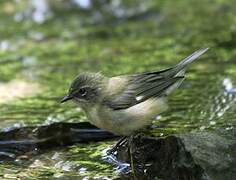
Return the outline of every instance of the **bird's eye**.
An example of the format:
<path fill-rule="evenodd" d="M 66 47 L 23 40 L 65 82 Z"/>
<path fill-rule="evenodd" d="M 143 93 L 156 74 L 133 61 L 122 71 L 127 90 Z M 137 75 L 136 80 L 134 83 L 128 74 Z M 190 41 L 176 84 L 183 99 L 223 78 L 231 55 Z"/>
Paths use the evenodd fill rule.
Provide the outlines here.
<path fill-rule="evenodd" d="M 79 93 L 81 96 L 85 96 L 87 93 L 87 92 L 85 88 L 81 88 L 80 90 L 79 88 Z"/>

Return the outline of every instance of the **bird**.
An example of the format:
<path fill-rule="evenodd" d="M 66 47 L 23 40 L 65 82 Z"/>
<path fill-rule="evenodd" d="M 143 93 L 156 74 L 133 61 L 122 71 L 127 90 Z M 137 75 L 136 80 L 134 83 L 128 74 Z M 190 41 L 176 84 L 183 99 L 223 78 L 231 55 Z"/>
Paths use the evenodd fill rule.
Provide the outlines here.
<path fill-rule="evenodd" d="M 70 85 L 67 95 L 62 98 L 61 103 L 71 100 L 77 104 L 84 111 L 88 118 L 88 121 L 99 128 L 104 129 L 116 135 L 128 136 L 133 134 L 152 124 L 152 121 L 159 115 L 168 109 L 168 95 L 180 86 L 185 78 L 185 71 L 186 67 L 209 49 L 207 48 L 201 48 L 185 58 L 176 65 L 166 69 L 158 71 L 145 72 L 111 77 L 107 77 L 99 73 L 95 73 L 87 72 L 77 75 Z"/>

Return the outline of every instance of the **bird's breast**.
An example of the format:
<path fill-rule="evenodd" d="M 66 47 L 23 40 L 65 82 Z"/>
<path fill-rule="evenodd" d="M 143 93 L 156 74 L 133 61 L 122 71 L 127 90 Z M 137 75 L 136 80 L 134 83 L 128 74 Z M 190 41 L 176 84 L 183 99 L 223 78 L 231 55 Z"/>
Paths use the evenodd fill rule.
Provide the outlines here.
<path fill-rule="evenodd" d="M 151 124 L 152 120 L 158 115 L 167 109 L 167 104 L 165 99 L 163 98 L 156 98 L 154 99 L 150 99 L 138 104 L 126 109 L 118 110 L 113 110 L 104 106 L 100 105 L 91 107 L 85 111 L 91 123 L 100 128 L 105 129 L 115 134 L 128 135 L 133 133 L 133 132 L 143 128 L 148 125 Z"/>

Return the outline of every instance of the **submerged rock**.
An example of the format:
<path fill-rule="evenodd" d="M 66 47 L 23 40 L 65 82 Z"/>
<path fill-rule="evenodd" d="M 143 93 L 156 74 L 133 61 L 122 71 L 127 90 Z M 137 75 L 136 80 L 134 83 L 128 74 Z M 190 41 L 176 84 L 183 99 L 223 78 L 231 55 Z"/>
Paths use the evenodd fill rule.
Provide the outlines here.
<path fill-rule="evenodd" d="M 95 141 L 100 141 L 116 137 L 116 136 L 104 130 L 98 128 L 86 122 L 82 122 L 78 123 L 55 123 L 48 125 L 36 127 L 35 126 L 27 127 L 23 127 L 0 132 L 0 157 L 1 161 L 8 160 L 13 160 L 25 154 L 37 154 L 49 149 L 65 146 L 72 145 L 76 143 L 83 143 Z"/>

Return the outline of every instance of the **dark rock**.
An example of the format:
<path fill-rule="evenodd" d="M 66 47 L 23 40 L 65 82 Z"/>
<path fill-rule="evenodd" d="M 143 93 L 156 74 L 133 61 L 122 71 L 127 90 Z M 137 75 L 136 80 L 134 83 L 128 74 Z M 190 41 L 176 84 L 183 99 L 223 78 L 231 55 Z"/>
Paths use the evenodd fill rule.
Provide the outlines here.
<path fill-rule="evenodd" d="M 186 180 L 190 179 L 194 180 L 201 179 L 207 179 L 203 169 L 196 163 L 189 152 L 185 148 L 185 146 L 181 140 L 181 139 L 175 136 L 169 136 L 165 138 L 155 138 L 138 135 L 133 138 L 130 143 L 127 143 L 125 151 L 130 151 L 130 155 L 127 159 L 127 156 L 122 157 L 121 154 L 124 149 L 122 151 L 118 150 L 118 158 L 123 161 L 130 163 L 133 170 L 133 179 L 166 179 L 171 180 L 180 179 Z M 128 149 L 128 144 L 130 145 Z"/>
<path fill-rule="evenodd" d="M 49 149 L 54 148 L 61 146 L 72 145 L 76 143 L 84 143 L 94 141 L 100 141 L 116 137 L 116 136 L 104 130 L 102 130 L 86 122 L 79 123 L 56 123 L 48 125 L 36 127 L 32 126 L 33 127 L 23 127 L 0 132 L 0 160 L 14 160 L 18 156 L 28 153 L 38 154 L 38 153 Z"/>
<path fill-rule="evenodd" d="M 143 135 L 138 135 L 126 141 L 122 147 L 118 148 L 117 155 L 118 160 L 132 164 L 130 165 L 133 173 L 129 173 L 130 179 L 148 179 L 152 180 L 154 179 L 173 180 L 177 179 L 184 180 L 201 180 L 207 179 L 222 180 L 220 179 L 229 180 L 236 178 L 236 141 L 234 136 L 227 134 L 226 137 L 224 130 L 222 134 L 219 130 L 212 132 L 198 132 L 179 135 L 174 135 L 161 138 L 147 137 Z M 128 153 L 131 156 L 127 156 Z"/>
<path fill-rule="evenodd" d="M 206 179 L 223 180 L 231 180 L 236 178 L 236 133 L 234 129 L 219 129 L 214 131 L 202 132 L 195 132 L 177 135 L 173 135 L 164 137 L 150 137 L 140 134 L 126 139 L 117 148 L 117 152 L 112 153 L 121 162 L 130 163 L 132 171 L 127 171 L 120 179 L 139 179 L 143 180 L 148 179 L 177 180 L 202 180 Z M 84 143 L 94 141 L 101 141 L 117 137 L 106 131 L 97 128 L 88 123 L 56 123 L 47 126 L 33 127 L 24 127 L 0 132 L 0 155 L 1 161 L 8 160 L 13 160 L 17 158 L 23 159 L 27 159 L 34 155 L 53 148 L 70 145 L 77 143 Z"/>

